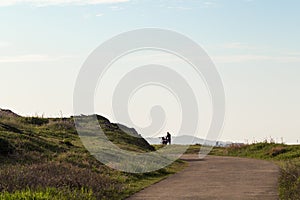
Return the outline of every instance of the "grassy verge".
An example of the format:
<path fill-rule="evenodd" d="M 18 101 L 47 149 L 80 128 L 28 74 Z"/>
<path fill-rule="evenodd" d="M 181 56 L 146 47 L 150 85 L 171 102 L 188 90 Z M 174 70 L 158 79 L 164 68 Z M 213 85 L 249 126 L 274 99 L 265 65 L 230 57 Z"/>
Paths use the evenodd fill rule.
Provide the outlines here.
<path fill-rule="evenodd" d="M 169 176 L 178 172 L 185 168 L 187 165 L 186 163 L 180 160 L 178 160 L 173 163 L 165 168 L 153 172 L 141 174 L 132 174 L 131 178 L 126 182 L 127 188 L 122 195 L 118 196 L 122 199 L 128 197 L 137 192 L 160 181 L 168 177 Z"/>
<path fill-rule="evenodd" d="M 225 156 L 233 156 L 260 159 L 268 160 L 274 162 L 280 166 L 281 170 L 279 180 L 279 191 L 280 199 L 290 199 L 292 200 L 300 198 L 300 145 L 290 145 L 270 143 L 266 142 L 261 142 L 263 143 L 259 143 L 248 145 L 232 145 L 226 148 L 220 147 L 215 147 L 210 153 L 210 155 Z M 186 153 L 195 153 L 199 152 L 200 146 L 198 145 L 192 145 Z"/>

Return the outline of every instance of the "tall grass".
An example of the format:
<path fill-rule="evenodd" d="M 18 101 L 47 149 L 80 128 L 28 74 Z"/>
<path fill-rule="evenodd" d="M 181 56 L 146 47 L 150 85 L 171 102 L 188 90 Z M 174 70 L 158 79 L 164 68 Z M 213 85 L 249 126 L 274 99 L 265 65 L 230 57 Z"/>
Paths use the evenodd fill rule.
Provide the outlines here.
<path fill-rule="evenodd" d="M 295 200 L 300 198 L 300 160 L 296 161 L 289 161 L 284 164 L 282 168 L 281 173 L 279 180 L 280 188 L 280 198 L 283 199 Z"/>
<path fill-rule="evenodd" d="M 99 173 L 95 172 L 91 169 L 77 167 L 67 163 L 48 162 L 50 163 L 44 163 L 28 165 L 23 166 L 19 165 L 7 167 L 0 171 L 0 191 L 5 192 L 9 192 L 13 193 L 17 191 L 23 190 L 25 188 L 29 188 L 34 191 L 38 190 L 40 188 L 53 188 L 60 189 L 63 191 L 68 187 L 71 191 L 83 188 L 87 188 L 94 192 L 94 196 L 98 199 L 103 199 L 109 196 L 117 195 L 121 190 L 123 186 L 115 180 L 112 179 L 106 175 Z"/>

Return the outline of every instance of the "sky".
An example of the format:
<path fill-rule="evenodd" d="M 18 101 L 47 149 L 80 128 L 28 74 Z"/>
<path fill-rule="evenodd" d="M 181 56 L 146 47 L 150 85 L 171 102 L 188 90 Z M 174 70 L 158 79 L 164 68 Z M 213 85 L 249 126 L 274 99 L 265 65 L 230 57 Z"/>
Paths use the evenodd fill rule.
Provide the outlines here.
<path fill-rule="evenodd" d="M 154 27 L 176 31 L 187 36 L 196 42 L 206 51 L 213 61 L 222 79 L 225 90 L 226 100 L 226 118 L 220 140 L 224 140 L 244 142 L 260 141 L 271 137 L 278 142 L 297 143 L 300 138 L 299 126 L 300 122 L 300 90 L 300 28 L 299 24 L 300 16 L 300 2 L 296 0 L 171 0 L 167 1 L 161 0 L 154 1 L 148 0 L 7 0 L 0 0 L 0 89 L 1 93 L 0 102 L 0 108 L 10 109 L 24 116 L 69 116 L 73 114 L 73 93 L 76 79 L 82 65 L 92 51 L 109 38 L 126 31 L 148 27 Z M 131 116 L 139 123 L 144 125 L 148 122 L 142 110 L 149 98 L 137 96 L 130 106 L 134 112 Z M 114 120 L 110 109 L 101 104 L 101 97 L 105 96 L 110 86 L 107 82 L 107 89 L 97 98 L 96 102 L 100 102 L 96 108 L 96 112 Z M 210 102 L 202 104 L 203 111 L 200 118 L 206 123 L 200 135 L 205 134 L 211 114 L 208 108 Z M 180 118 L 172 119 L 162 131 L 169 130 L 176 132 Z M 119 62 L 122 63 L 138 62 L 143 56 L 138 54 Z M 153 92 L 153 88 L 148 88 L 149 93 Z M 163 91 L 155 91 L 161 95 Z M 172 107 L 167 108 L 172 111 Z"/>

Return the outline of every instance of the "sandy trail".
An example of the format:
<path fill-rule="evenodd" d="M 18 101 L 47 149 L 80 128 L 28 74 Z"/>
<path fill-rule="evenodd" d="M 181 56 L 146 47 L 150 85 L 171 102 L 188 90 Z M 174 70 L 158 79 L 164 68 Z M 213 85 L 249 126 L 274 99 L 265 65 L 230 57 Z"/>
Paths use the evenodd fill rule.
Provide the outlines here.
<path fill-rule="evenodd" d="M 162 200 L 173 199 L 228 199 L 232 200 L 237 199 L 262 199 L 266 200 L 271 199 L 278 199 L 278 183 L 279 167 L 270 162 L 260 160 L 243 158 L 207 156 L 204 160 L 197 159 L 197 155 L 184 155 L 183 159 L 189 163 L 189 166 L 182 171 L 176 174 L 171 176 L 164 180 L 145 189 L 129 198 L 130 200 L 145 199 L 160 199 Z"/>

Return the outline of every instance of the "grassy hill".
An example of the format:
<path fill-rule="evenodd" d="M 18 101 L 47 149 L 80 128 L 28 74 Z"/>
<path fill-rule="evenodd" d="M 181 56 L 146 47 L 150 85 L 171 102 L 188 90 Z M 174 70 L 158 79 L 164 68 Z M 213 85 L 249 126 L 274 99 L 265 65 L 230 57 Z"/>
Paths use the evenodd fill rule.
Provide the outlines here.
<path fill-rule="evenodd" d="M 125 173 L 110 169 L 95 159 L 83 146 L 77 134 L 72 118 L 57 118 L 23 117 L 18 115 L 8 110 L 0 110 L 0 199 L 112 199 L 122 199 L 167 176 L 184 167 L 179 161 L 166 168 L 151 173 L 139 174 L 133 174 Z M 152 151 L 155 149 L 150 145 L 132 129 L 123 126 L 121 130 L 117 125 L 112 123 L 107 119 L 101 116 L 97 116 L 100 125 L 109 139 L 118 146 L 123 149 L 140 152 L 147 152 Z M 131 134 L 125 133 L 123 130 Z"/>

